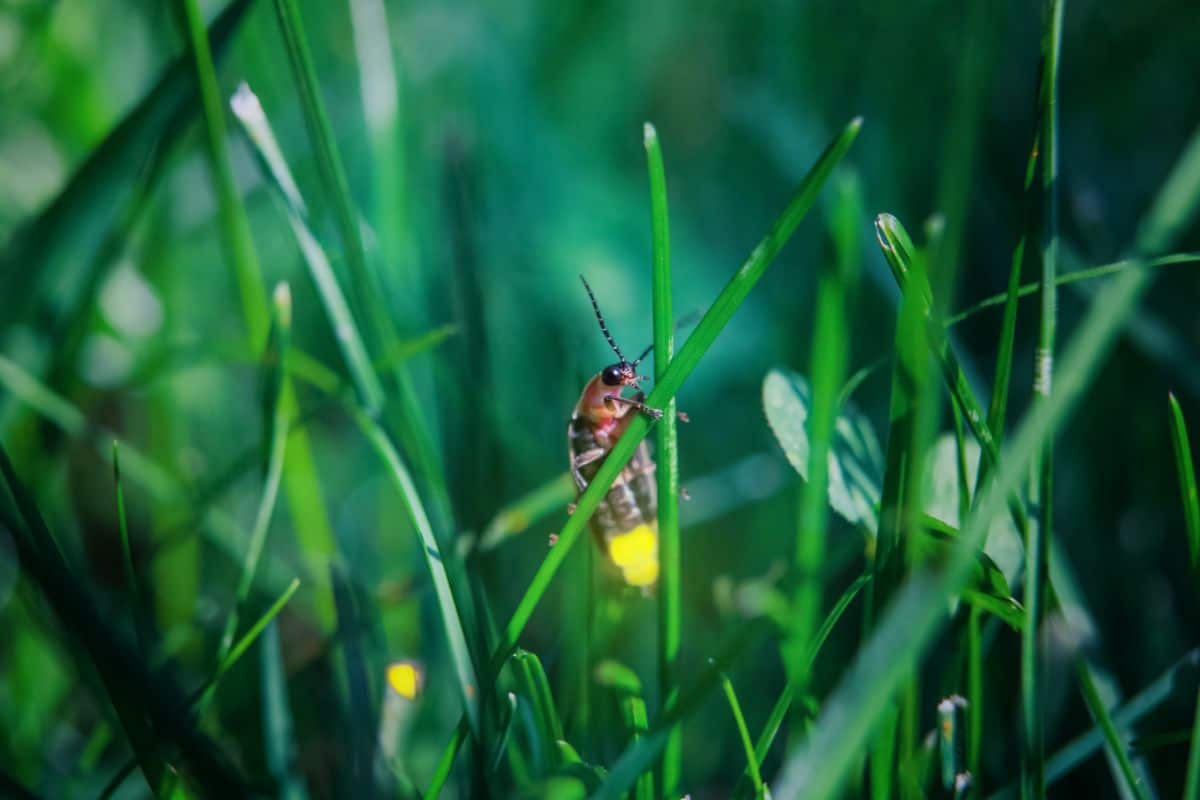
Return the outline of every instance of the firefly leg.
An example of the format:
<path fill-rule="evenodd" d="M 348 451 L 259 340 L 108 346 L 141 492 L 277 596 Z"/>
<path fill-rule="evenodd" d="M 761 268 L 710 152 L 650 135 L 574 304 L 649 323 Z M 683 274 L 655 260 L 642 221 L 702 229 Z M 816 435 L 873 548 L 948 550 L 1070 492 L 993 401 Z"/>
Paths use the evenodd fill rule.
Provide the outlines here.
<path fill-rule="evenodd" d="M 663 412 L 647 405 L 639 399 L 633 398 L 627 398 L 615 395 L 608 395 L 604 399 L 625 404 L 638 410 L 655 420 L 661 419 Z"/>

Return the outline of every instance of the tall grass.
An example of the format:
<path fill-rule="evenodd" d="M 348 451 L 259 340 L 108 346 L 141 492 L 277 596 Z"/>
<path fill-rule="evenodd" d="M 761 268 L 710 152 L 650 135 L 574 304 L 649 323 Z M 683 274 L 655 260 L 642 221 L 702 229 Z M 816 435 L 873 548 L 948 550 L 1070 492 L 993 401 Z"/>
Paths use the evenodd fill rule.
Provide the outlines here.
<path fill-rule="evenodd" d="M 1148 296 L 1167 331 L 1163 373 L 1189 387 L 1186 331 L 1169 330 L 1173 299 L 1146 294 L 1153 280 L 1186 281 L 1200 254 L 1184 252 L 1200 209 L 1200 130 L 1187 141 L 1124 248 L 1093 184 L 1074 178 L 1072 109 L 1087 62 L 1061 0 L 1046 2 L 1032 140 L 1022 172 L 993 141 L 991 85 L 1014 86 L 999 61 L 1002 9 L 981 6 L 952 14 L 884 3 L 871 11 L 886 40 L 861 42 L 888 65 L 896 42 L 934 54 L 949 31 L 954 65 L 929 89 L 938 161 L 919 184 L 937 208 L 926 224 L 914 223 L 905 150 L 929 154 L 893 112 L 866 132 L 855 117 L 816 154 L 819 119 L 796 84 L 710 83 L 729 55 L 668 13 L 639 22 L 637 43 L 621 51 L 633 85 L 647 82 L 640 59 L 672 40 L 687 78 L 639 109 L 662 124 L 643 126 L 645 179 L 623 149 L 619 169 L 592 170 L 582 153 L 627 127 L 631 105 L 574 64 L 613 64 L 608 10 L 560 9 L 510 29 L 475 8 L 442 12 L 369 0 L 339 5 L 231 0 L 208 25 L 197 0 L 174 2 L 184 47 L 105 134 L 80 135 L 78 166 L 0 254 L 0 616 L 9 632 L 0 660 L 0 793 L 59 797 L 452 797 L 627 798 L 1045 797 L 1051 784 L 1150 799 L 1169 786 L 1200 800 L 1200 671 L 1187 624 L 1171 628 L 1169 667 L 1121 650 L 1145 637 L 1111 630 L 1114 606 L 1167 626 L 1131 592 L 1171 585 L 1181 570 L 1143 562 L 1133 540 L 1151 503 L 1194 585 L 1200 560 L 1200 510 L 1187 423 L 1195 397 L 1171 393 L 1164 431 L 1112 416 L 1128 400 L 1099 397 L 1149 341 L 1135 316 Z M 558 278 L 596 272 L 614 332 L 650 297 L 654 382 L 645 402 L 664 416 L 635 415 L 582 493 L 565 471 L 562 431 L 579 383 L 597 370 Z M 583 532 L 653 428 L 660 580 L 646 593 L 621 585 Z M 737 17 L 774 61 L 820 50 L 798 9 Z M 1125 499 L 1102 498 L 1102 451 L 1119 448 L 1125 426 L 1146 448 Z M 1015 224 L 976 196 L 996 171 L 1011 177 Z M 783 211 L 734 271 L 734 242 L 782 201 Z M 604 133 L 556 139 L 559 115 L 604 118 Z M 714 196 L 695 159 L 720 151 L 731 159 Z M 1182 514 L 1159 493 L 1169 433 Z M 986 269 L 999 262 L 1007 291 L 958 304 L 959 285 L 986 295 Z M 1077 313 L 1059 290 L 1088 281 L 1101 287 Z M 677 307 L 704 311 L 676 351 Z M 509 58 L 512 36 L 528 37 L 527 63 Z M 722 152 L 711 141 L 727 127 L 744 137 Z M 1129 675 L 1158 677 L 1121 699 Z M 747 388 L 762 384 L 762 408 L 746 409 Z M 1144 758 L 1149 746 L 1171 747 L 1172 760 Z M 1188 731 L 1159 730 L 1185 711 Z M 1102 753 L 1110 774 L 1081 768 Z M 896 286 L 869 283 L 886 265 Z M 670 211 L 663 149 L 672 155 Z M 1037 295 L 1037 323 L 1019 301 Z M 388 684 L 397 662 L 411 681 Z M 879 213 L 885 196 L 904 214 Z M 801 225 L 815 209 L 826 227 Z"/>

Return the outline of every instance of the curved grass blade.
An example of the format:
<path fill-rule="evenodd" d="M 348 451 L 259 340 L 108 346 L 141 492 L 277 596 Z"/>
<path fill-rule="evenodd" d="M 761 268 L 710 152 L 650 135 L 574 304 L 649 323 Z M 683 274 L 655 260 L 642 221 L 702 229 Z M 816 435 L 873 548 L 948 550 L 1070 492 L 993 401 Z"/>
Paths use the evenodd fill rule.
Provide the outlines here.
<path fill-rule="evenodd" d="M 399 493 L 407 513 L 419 537 L 423 555 L 433 583 L 466 716 L 474 733 L 480 738 L 479 694 L 483 685 L 477 678 L 463 625 L 440 549 L 411 475 L 393 444 L 379 424 L 364 411 L 352 406 L 347 411 L 387 468 L 388 474 Z"/>
<path fill-rule="evenodd" d="M 1144 261 L 1133 259 L 1124 259 L 1106 264 L 1056 275 L 1054 283 L 1058 287 L 1115 275 L 1131 268 L 1151 269 L 1200 262 L 1200 253 L 1186 252 L 1168 255 Z M 987 297 L 946 318 L 944 324 L 948 327 L 952 327 L 989 309 L 1006 304 L 1008 293 L 1002 293 Z M 1042 284 L 1038 282 L 1019 285 L 1015 291 L 1016 298 L 1025 298 L 1038 293 Z"/>
<path fill-rule="evenodd" d="M 677 690 L 674 682 L 681 642 L 681 596 L 679 514 L 679 481 L 676 400 L 671 398 L 663 410 L 664 415 L 657 428 L 657 481 L 660 578 L 658 592 L 658 666 L 660 703 L 668 703 Z M 657 132 L 650 122 L 644 124 L 644 147 L 646 151 L 650 194 L 652 241 L 652 283 L 655 381 L 660 381 L 667 370 L 674 348 L 668 200 L 664 164 Z M 663 755 L 659 783 L 660 793 L 665 796 L 676 795 L 682 768 L 682 742 L 680 728 L 670 731 Z"/>
<path fill-rule="evenodd" d="M 849 149 L 861 127 L 861 117 L 850 122 L 826 149 L 803 180 L 785 210 L 712 304 L 646 400 L 651 407 L 660 408 L 675 395 L 807 213 L 832 170 Z M 557 542 L 538 569 L 504 629 L 489 665 L 489 675 L 494 675 L 507 658 L 541 598 L 604 495 L 648 432 L 651 424 L 645 415 L 639 415 L 629 426 L 607 457 L 594 478 L 577 502 L 575 513 L 567 520 Z M 460 738 L 456 736 L 447 746 L 446 754 L 452 762 Z"/>
<path fill-rule="evenodd" d="M 326 254 L 308 225 L 306 205 L 279 147 L 278 143 L 259 100 L 246 83 L 241 83 L 229 102 L 236 118 L 250 141 L 267 177 L 282 199 L 292 231 L 308 269 L 363 407 L 374 416 L 383 404 L 383 390 L 359 330 Z"/>
<path fill-rule="evenodd" d="M 642 684 L 632 669 L 616 661 L 607 660 L 597 664 L 594 672 L 597 683 L 613 691 L 617 696 L 622 719 L 630 735 L 630 747 L 636 747 L 646 733 L 648 726 L 646 707 L 642 694 Z M 635 779 L 633 796 L 635 800 L 654 800 L 654 774 L 650 771 L 645 771 Z M 672 734 L 669 730 L 665 736 L 668 743 Z M 678 730 L 678 725 L 673 725 L 670 730 Z"/>

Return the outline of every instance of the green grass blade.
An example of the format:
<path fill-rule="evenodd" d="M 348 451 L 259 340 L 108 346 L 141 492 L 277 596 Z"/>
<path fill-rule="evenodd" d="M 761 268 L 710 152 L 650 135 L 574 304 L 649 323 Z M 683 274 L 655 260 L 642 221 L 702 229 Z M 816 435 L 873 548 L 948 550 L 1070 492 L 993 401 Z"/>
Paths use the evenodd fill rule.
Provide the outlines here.
<path fill-rule="evenodd" d="M 351 286 L 361 309 L 366 310 L 367 294 L 371 292 L 371 284 L 367 279 L 367 263 L 356 211 L 340 154 L 335 144 L 333 128 L 320 93 L 319 83 L 299 8 L 293 0 L 274 0 L 276 17 L 287 48 L 293 75 L 301 100 L 304 121 L 312 144 L 324 190 L 333 207 L 336 225 L 345 251 L 352 278 Z M 368 409 L 374 413 L 378 407 L 368 404 Z"/>
<path fill-rule="evenodd" d="M 664 416 L 657 426 L 657 486 L 660 577 L 658 591 L 658 638 L 659 694 L 663 704 L 669 703 L 677 690 L 675 676 L 681 641 L 681 588 L 679 522 L 679 483 L 676 402 L 673 397 L 664 408 Z M 647 122 L 644 127 L 644 145 L 647 156 L 651 206 L 654 358 L 654 375 L 656 382 L 662 379 L 672 358 L 674 349 L 668 202 L 665 173 L 660 143 L 654 126 Z M 660 770 L 659 791 L 664 797 L 676 794 L 681 776 L 682 760 L 681 730 L 677 727 L 669 733 Z"/>
<path fill-rule="evenodd" d="M 1174 394 L 1169 394 L 1168 399 L 1172 440 L 1179 480 L 1191 564 L 1193 571 L 1200 572 L 1200 496 L 1198 492 L 1188 433 L 1182 410 Z"/>
<path fill-rule="evenodd" d="M 861 241 L 862 200 L 857 178 L 851 172 L 835 182 L 828 227 L 834 244 L 834 257 L 821 269 L 818 279 L 813 341 L 810 360 L 812 401 L 807 427 L 810 438 L 808 480 L 800 484 L 794 561 L 798 582 L 792 601 L 791 623 L 782 648 L 789 681 L 801 695 L 806 691 L 814 639 L 821 615 L 824 587 L 825 536 L 828 519 L 829 456 L 834 443 L 839 408 L 839 393 L 845 380 L 850 351 L 850 328 L 847 317 L 848 303 L 852 301 L 862 254 Z"/>
<path fill-rule="evenodd" d="M 547 677 L 539 659 L 532 653 L 519 649 L 513 654 L 510 664 L 524 696 L 524 700 L 533 710 L 537 733 L 534 754 L 534 760 L 539 774 L 545 775 L 547 771 L 555 766 L 558 753 L 557 742 L 563 738 L 562 726 L 553 702 Z"/>
<path fill-rule="evenodd" d="M 1045 796 L 1044 707 L 1043 667 L 1039 636 L 1045 612 L 1048 576 L 1047 565 L 1054 519 L 1054 438 L 1046 437 L 1039 460 L 1038 496 L 1039 524 L 1026 528 L 1024 604 L 1028 620 L 1022 631 L 1021 663 L 1022 733 L 1021 775 L 1023 800 L 1038 800 Z M 1043 204 L 1039 333 L 1035 354 L 1033 391 L 1036 403 L 1047 403 L 1051 397 L 1056 343 L 1057 311 L 1056 277 L 1058 266 L 1058 86 L 1062 31 L 1063 0 L 1048 0 L 1042 50 L 1044 72 L 1039 101 L 1041 107 L 1040 164 Z"/>
<path fill-rule="evenodd" d="M 484 686 L 477 678 L 463 625 L 441 550 L 435 537 L 429 519 L 411 476 L 400 455 L 380 425 L 366 413 L 350 406 L 349 413 L 386 467 L 389 476 L 399 493 L 407 513 L 419 537 L 422 551 L 434 587 L 466 717 L 477 737 L 481 735 L 479 704 L 479 696 Z"/>
<path fill-rule="evenodd" d="M 993 516 L 1004 507 L 1006 497 L 1018 487 L 1042 442 L 1056 430 L 1083 391 L 1118 330 L 1148 283 L 1145 272 L 1133 271 L 1116 279 L 1098 297 L 1070 344 L 1059 371 L 1058 390 L 1026 418 L 1002 458 L 995 479 L 969 519 L 948 562 L 940 568 L 918 570 L 907 581 L 825 705 L 824 712 L 808 741 L 788 760 L 779 779 L 773 781 L 776 797 L 831 798 L 837 793 L 890 698 L 908 674 L 943 623 L 945 603 L 966 584 L 977 552 Z"/>
<path fill-rule="evenodd" d="M 276 796 L 282 800 L 304 800 L 307 796 L 302 778 L 298 770 L 294 729 L 288 698 L 286 674 L 278 625 L 273 623 L 263 629 L 260 663 L 261 710 L 263 722 L 263 748 L 268 772 L 279 788 Z"/>
<path fill-rule="evenodd" d="M 282 477 L 288 438 L 288 416 L 283 402 L 286 358 L 291 336 L 292 302 L 290 291 L 286 283 L 280 283 L 274 294 L 275 321 L 273 341 L 267 354 L 269 388 L 265 406 L 267 425 L 263 488 L 245 554 L 233 604 L 227 618 L 218 649 L 217 660 L 221 661 L 230 650 L 237 630 L 239 613 L 250 593 L 274 512 Z"/>
<path fill-rule="evenodd" d="M 139 649 L 144 658 L 148 651 L 146 616 L 147 607 L 144 601 L 135 569 L 126 514 L 124 492 L 122 487 L 118 444 L 114 439 L 112 447 L 113 469 L 117 513 L 120 536 L 124 573 Z"/>
<path fill-rule="evenodd" d="M 720 675 L 720 682 L 735 722 L 747 761 L 747 767 L 754 792 L 754 796 L 758 800 L 769 797 L 769 793 L 763 782 L 760 770 L 760 764 L 732 683 L 727 675 L 723 671 Z"/>
<path fill-rule="evenodd" d="M 247 335 L 252 345 L 264 341 L 269 327 L 266 294 L 248 219 L 235 179 L 226 139 L 225 118 L 208 35 L 203 23 L 198 0 L 176 0 L 191 52 L 199 86 L 212 177 L 217 197 L 222 240 L 237 283 Z"/>
<path fill-rule="evenodd" d="M 773 743 L 784 718 L 794 702 L 797 692 L 797 685 L 790 680 L 774 705 L 754 748 L 754 757 L 759 765 L 763 763 Z M 846 610 L 861 590 L 871 579 L 870 573 L 860 576 L 846 589 L 826 616 L 812 643 L 808 669 L 810 671 L 824 643 Z M 742 779 L 749 778 L 745 774 Z M 735 797 L 739 794 L 735 789 Z"/>
<path fill-rule="evenodd" d="M 329 323 L 355 386 L 360 401 L 370 413 L 376 414 L 383 403 L 383 390 L 368 353 L 361 333 L 339 284 L 329 259 L 308 225 L 306 206 L 259 100 L 247 84 L 242 83 L 230 101 L 234 114 L 251 143 L 268 179 L 282 198 L 290 226 L 321 301 Z"/>
<path fill-rule="evenodd" d="M 805 177 L 782 214 L 709 308 L 646 400 L 651 407 L 660 408 L 675 395 L 807 213 L 832 170 L 850 148 L 861 126 L 861 119 L 854 119 L 829 145 Z M 648 432 L 651 424 L 646 415 L 639 415 L 630 425 L 609 454 L 586 490 L 580 495 L 574 512 L 563 527 L 558 540 L 535 574 L 504 629 L 489 665 L 489 673 L 494 674 L 507 658 L 536 607 L 602 498 Z M 451 761 L 459 736 L 446 745 Z"/>
<path fill-rule="evenodd" d="M 1173 254 L 1144 261 L 1133 259 L 1125 259 L 1093 267 L 1078 269 L 1056 275 L 1054 283 L 1058 287 L 1112 276 L 1131 268 L 1153 269 L 1184 264 L 1193 264 L 1200 261 L 1200 253 L 1187 252 Z M 1007 292 L 985 298 L 945 319 L 945 326 L 952 327 L 991 308 L 1006 305 L 1002 334 L 1009 329 L 1007 302 L 1009 296 Z M 1038 293 L 1042 283 L 1038 282 L 1015 286 L 1016 299 L 1025 298 Z M 1003 344 L 1006 339 L 1001 337 L 1001 345 L 997 352 L 1002 355 L 1006 352 L 1011 353 L 1011 344 L 1006 351 Z M 1015 314 L 1011 325 L 1015 331 Z M 1023 248 L 1023 240 L 1017 244 Z"/>
<path fill-rule="evenodd" d="M 1185 787 L 1183 795 L 1184 800 L 1197 800 L 1200 796 L 1200 692 L 1197 692 L 1195 719 L 1191 733 L 1191 742 L 1185 779 Z"/>
<path fill-rule="evenodd" d="M 1137 777 L 1125 745 L 1109 713 L 1099 695 L 1089 670 L 1080 662 L 1078 672 L 1084 699 L 1091 715 L 1103 734 L 1109 754 L 1119 764 L 1119 769 L 1114 776 L 1129 795 L 1140 800 L 1149 800 L 1149 796 Z"/>

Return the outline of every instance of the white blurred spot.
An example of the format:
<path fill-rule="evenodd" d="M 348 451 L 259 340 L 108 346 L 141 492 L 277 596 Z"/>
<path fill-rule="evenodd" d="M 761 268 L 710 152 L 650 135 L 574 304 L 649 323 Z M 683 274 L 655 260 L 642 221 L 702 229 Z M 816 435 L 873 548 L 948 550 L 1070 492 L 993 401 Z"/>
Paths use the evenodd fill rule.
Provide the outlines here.
<path fill-rule="evenodd" d="M 133 360 L 131 353 L 123 344 L 114 338 L 105 334 L 91 334 L 85 341 L 80 352 L 79 371 L 81 375 L 88 383 L 101 388 L 111 388 L 120 384 L 127 378 L 132 368 Z"/>
<path fill-rule="evenodd" d="M 106 320 L 118 331 L 130 336 L 142 338 L 153 335 L 161 328 L 163 321 L 162 304 L 152 288 L 129 261 L 122 261 L 106 282 L 100 294 L 99 305 Z"/>

